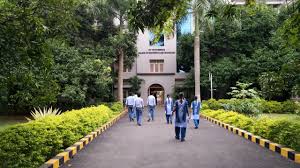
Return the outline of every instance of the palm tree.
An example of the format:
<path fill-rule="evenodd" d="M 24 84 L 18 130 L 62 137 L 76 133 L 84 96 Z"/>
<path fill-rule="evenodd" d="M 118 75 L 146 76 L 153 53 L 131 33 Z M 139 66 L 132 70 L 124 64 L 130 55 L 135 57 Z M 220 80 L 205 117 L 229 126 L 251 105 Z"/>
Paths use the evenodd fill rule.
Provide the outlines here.
<path fill-rule="evenodd" d="M 113 16 L 115 24 L 118 28 L 118 33 L 111 40 L 116 50 L 118 66 L 118 70 L 117 97 L 118 101 L 122 102 L 123 104 L 123 79 L 124 61 L 126 58 L 126 53 L 134 54 L 133 53 L 132 51 L 126 51 L 127 47 L 131 49 L 135 47 L 128 47 L 128 41 L 131 41 L 129 40 L 125 40 L 129 38 L 131 34 L 127 31 L 128 29 L 126 24 L 128 19 L 127 12 L 127 10 L 131 7 L 129 6 L 137 1 L 133 0 L 107 0 L 103 2 L 105 3 L 103 10 L 106 10 L 109 15 Z M 131 57 L 133 56 L 129 56 L 127 57 Z M 133 39 L 135 38 L 130 38 Z"/>
<path fill-rule="evenodd" d="M 214 22 L 217 17 L 221 17 L 229 19 L 233 19 L 235 16 L 235 9 L 233 5 L 226 4 L 224 1 L 220 0 L 193 0 L 192 3 L 193 14 L 194 20 L 194 67 L 195 89 L 195 94 L 200 100 L 201 98 L 200 85 L 200 63 L 201 59 L 200 54 L 200 32 L 203 31 L 213 31 L 214 23 Z"/>

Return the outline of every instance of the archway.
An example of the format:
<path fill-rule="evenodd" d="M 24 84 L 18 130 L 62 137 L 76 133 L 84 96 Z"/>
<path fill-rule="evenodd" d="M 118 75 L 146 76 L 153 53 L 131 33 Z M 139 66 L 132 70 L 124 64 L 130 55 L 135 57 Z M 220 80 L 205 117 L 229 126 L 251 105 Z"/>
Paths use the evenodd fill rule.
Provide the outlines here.
<path fill-rule="evenodd" d="M 162 86 L 158 84 L 152 84 L 148 89 L 148 95 L 152 94 L 153 93 L 156 98 L 157 102 L 157 105 L 161 105 L 164 104 L 164 91 L 165 93 L 163 86 Z"/>

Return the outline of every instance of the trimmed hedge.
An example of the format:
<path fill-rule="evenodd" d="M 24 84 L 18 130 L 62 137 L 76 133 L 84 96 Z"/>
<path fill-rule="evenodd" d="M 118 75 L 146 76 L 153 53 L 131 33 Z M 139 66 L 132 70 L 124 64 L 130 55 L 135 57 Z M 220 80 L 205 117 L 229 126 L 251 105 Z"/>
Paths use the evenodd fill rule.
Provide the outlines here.
<path fill-rule="evenodd" d="M 290 114 L 300 114 L 300 103 L 289 100 L 285 101 L 286 102 L 269 101 L 262 99 L 219 99 L 221 100 L 209 99 L 211 100 L 203 101 L 203 109 L 210 109 L 214 110 L 223 109 L 230 111 L 234 111 L 249 115 L 256 115 L 262 113 L 269 113 Z"/>
<path fill-rule="evenodd" d="M 300 123 L 286 118 L 270 118 L 266 117 L 256 118 L 249 117 L 245 115 L 237 113 L 237 112 L 221 110 L 208 110 L 208 109 L 201 112 L 205 115 L 214 118 L 223 122 L 237 127 L 248 131 L 254 134 L 291 148 L 297 151 L 300 151 Z"/>
<path fill-rule="evenodd" d="M 74 110 L 66 112 L 58 116 L 50 116 L 37 120 L 22 124 L 19 124 L 12 126 L 0 131 L 0 167 L 11 168 L 34 168 L 38 167 L 46 161 L 73 144 L 86 135 L 99 127 L 109 121 L 116 113 L 106 106 L 100 105 L 101 106 L 84 108 L 79 110 Z"/>

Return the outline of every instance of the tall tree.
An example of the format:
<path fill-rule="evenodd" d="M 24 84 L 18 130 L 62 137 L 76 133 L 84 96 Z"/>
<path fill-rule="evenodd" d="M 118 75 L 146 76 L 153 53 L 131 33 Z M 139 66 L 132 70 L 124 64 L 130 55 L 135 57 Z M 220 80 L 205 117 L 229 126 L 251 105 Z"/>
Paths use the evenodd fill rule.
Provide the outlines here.
<path fill-rule="evenodd" d="M 200 63 L 201 59 L 200 54 L 200 32 L 203 31 L 209 31 L 213 30 L 215 18 L 220 17 L 232 19 L 235 17 L 235 10 L 234 6 L 226 4 L 222 1 L 218 0 L 194 0 L 192 3 L 193 14 L 194 18 L 194 67 L 195 89 L 195 94 L 200 100 L 201 98 L 200 87 Z"/>
<path fill-rule="evenodd" d="M 118 101 L 123 102 L 123 79 L 124 61 L 129 60 L 128 59 L 132 60 L 132 58 L 136 57 L 136 54 L 134 44 L 135 43 L 131 41 L 136 39 L 134 34 L 130 33 L 127 23 L 128 17 L 128 11 L 131 5 L 132 5 L 137 2 L 134 0 L 109 0 L 107 1 L 107 5 L 106 7 L 109 13 L 114 16 L 116 26 L 118 27 L 118 32 L 116 36 L 112 38 L 113 44 L 116 48 L 116 52 L 118 61 L 118 82 L 117 89 Z M 127 61 L 127 64 L 131 62 Z"/>

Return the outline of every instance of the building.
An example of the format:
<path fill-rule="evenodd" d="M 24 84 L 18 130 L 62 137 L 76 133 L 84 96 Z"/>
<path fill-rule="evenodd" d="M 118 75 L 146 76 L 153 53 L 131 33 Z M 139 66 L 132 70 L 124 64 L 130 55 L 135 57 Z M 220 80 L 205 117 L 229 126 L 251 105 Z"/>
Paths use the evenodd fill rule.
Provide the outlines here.
<path fill-rule="evenodd" d="M 177 36 L 176 32 L 172 37 L 167 37 L 164 35 L 162 35 L 157 43 L 153 42 L 154 35 L 149 31 L 145 29 L 144 33 L 140 32 L 137 37 L 137 44 L 138 56 L 130 69 L 124 69 L 124 78 L 123 95 L 125 99 L 129 94 L 129 88 L 131 87 L 128 82 L 128 79 L 135 76 L 143 80 L 140 91 L 142 97 L 146 102 L 147 96 L 151 93 L 156 93 L 158 103 L 162 104 L 164 99 L 167 94 L 172 94 L 174 87 L 178 86 L 182 86 L 187 74 L 177 72 L 176 52 L 177 48 Z M 193 19 L 192 14 L 188 14 L 184 20 L 181 24 L 179 28 L 181 34 L 187 34 L 193 32 Z M 283 0 L 260 0 L 260 2 L 275 6 L 285 4 L 289 1 Z M 244 5 L 246 0 L 230 0 L 228 3 L 238 5 Z M 117 86 L 113 87 L 116 91 Z"/>
<path fill-rule="evenodd" d="M 130 86 L 127 82 L 129 78 L 136 76 L 141 79 L 143 79 L 140 90 L 141 96 L 145 101 L 150 93 L 156 93 L 158 104 L 162 104 L 167 94 L 172 94 L 173 89 L 175 85 L 181 85 L 186 75 L 185 73 L 177 73 L 176 52 L 176 35 L 169 37 L 162 35 L 157 43 L 153 43 L 154 35 L 147 30 L 143 32 L 145 33 L 139 32 L 137 39 L 137 44 L 138 56 L 130 69 L 124 69 L 124 97 L 128 96 L 128 91 Z"/>

